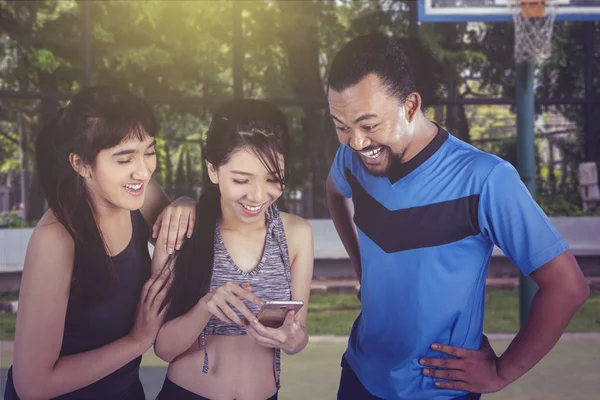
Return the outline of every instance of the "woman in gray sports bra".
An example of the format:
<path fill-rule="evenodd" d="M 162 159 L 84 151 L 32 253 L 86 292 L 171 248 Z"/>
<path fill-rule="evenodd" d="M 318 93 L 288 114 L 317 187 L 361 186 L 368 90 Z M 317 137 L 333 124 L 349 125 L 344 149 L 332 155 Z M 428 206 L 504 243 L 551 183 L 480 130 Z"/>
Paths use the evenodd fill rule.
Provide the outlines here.
<path fill-rule="evenodd" d="M 275 107 L 264 101 L 252 100 L 234 100 L 224 105 L 215 115 L 208 131 L 203 153 L 211 183 L 204 191 L 197 205 L 197 220 L 192 237 L 171 257 L 162 248 L 154 253 L 153 268 L 159 268 L 168 263 L 174 270 L 174 280 L 171 290 L 171 301 L 166 322 L 160 330 L 155 346 L 156 355 L 170 363 L 166 379 L 158 399 L 224 399 L 253 400 L 276 399 L 280 382 L 280 349 L 289 354 L 296 354 L 307 345 L 308 335 L 305 327 L 313 264 L 312 232 L 309 224 L 302 218 L 278 211 L 274 204 L 284 189 L 284 162 L 289 139 L 285 118 Z M 266 300 L 302 300 L 305 306 L 296 314 L 290 310 L 281 328 L 267 328 L 257 321 L 256 314 Z"/>

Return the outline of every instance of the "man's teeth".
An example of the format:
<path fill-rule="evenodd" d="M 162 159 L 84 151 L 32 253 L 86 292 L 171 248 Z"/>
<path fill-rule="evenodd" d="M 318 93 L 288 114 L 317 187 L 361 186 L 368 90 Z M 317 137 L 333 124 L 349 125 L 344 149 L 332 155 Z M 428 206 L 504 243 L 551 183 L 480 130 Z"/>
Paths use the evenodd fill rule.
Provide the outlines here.
<path fill-rule="evenodd" d="M 126 184 L 125 187 L 136 191 L 141 189 L 142 185 L 142 183 L 136 185 L 130 184 Z"/>
<path fill-rule="evenodd" d="M 255 212 L 261 209 L 262 205 L 256 206 L 253 207 L 248 205 L 242 204 L 243 207 L 248 210 L 252 212 Z"/>
<path fill-rule="evenodd" d="M 380 148 L 374 149 L 375 150 L 361 152 L 362 155 L 368 158 L 374 159 L 378 157 L 381 153 L 383 148 L 381 146 Z"/>

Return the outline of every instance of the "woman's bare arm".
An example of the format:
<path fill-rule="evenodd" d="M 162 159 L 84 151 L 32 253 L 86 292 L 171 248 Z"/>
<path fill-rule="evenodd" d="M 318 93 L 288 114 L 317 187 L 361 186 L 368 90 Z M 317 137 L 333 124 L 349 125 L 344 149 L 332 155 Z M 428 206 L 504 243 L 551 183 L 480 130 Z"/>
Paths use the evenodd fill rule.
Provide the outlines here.
<path fill-rule="evenodd" d="M 62 341 L 74 259 L 74 246 L 73 241 L 63 226 L 58 222 L 49 210 L 35 229 L 28 246 L 24 267 L 19 299 L 19 310 L 17 320 L 14 357 L 14 383 L 17 392 L 22 400 L 51 398 L 86 386 L 111 373 L 143 353 L 152 344 L 140 342 L 128 336 L 95 350 L 59 358 Z"/>
<path fill-rule="evenodd" d="M 291 264 L 292 294 L 292 300 L 302 300 L 304 305 L 298 314 L 298 321 L 301 327 L 300 334 L 290 338 L 282 348 L 286 354 L 296 354 L 305 348 L 308 342 L 309 335 L 306 330 L 310 291 L 313 274 L 314 260 L 314 248 L 312 228 L 308 222 L 302 218 L 294 215 L 282 213 L 282 218 L 286 232 L 290 254 Z"/>

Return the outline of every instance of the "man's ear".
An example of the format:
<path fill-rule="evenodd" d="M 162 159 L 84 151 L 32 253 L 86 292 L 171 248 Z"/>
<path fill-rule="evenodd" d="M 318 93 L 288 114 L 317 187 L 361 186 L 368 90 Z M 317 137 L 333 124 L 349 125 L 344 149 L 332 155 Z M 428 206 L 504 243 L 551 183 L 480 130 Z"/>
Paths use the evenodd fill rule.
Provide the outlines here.
<path fill-rule="evenodd" d="M 82 160 L 80 156 L 74 153 L 69 153 L 69 162 L 72 167 L 78 174 L 84 178 L 88 178 L 91 177 L 91 171 L 88 165 Z"/>
<path fill-rule="evenodd" d="M 209 178 L 213 184 L 218 184 L 219 179 L 218 178 L 217 170 L 213 164 L 208 161 L 205 161 Z"/>
<path fill-rule="evenodd" d="M 404 103 L 404 111 L 406 120 L 410 123 L 412 123 L 416 117 L 421 108 L 422 101 L 419 93 L 415 92 L 411 92 L 407 97 Z"/>

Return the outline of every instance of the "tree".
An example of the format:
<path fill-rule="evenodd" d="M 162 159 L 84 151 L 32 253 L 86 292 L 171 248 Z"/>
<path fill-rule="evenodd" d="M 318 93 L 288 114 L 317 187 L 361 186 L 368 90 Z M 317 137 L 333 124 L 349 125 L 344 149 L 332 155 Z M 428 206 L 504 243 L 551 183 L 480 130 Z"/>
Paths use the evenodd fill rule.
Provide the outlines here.
<path fill-rule="evenodd" d="M 200 143 L 212 115 L 220 102 L 233 96 L 232 44 L 233 12 L 232 2 L 179 1 L 175 2 L 80 2 L 66 1 L 0 2 L 2 61 L 0 65 L 0 84 L 3 89 L 54 92 L 72 92 L 82 88 L 83 68 L 82 46 L 83 28 L 83 5 L 90 8 L 92 24 L 92 83 L 118 85 L 148 99 L 164 99 L 152 103 L 160 125 L 157 178 L 169 190 L 173 189 L 174 167 L 182 163 L 185 186 L 202 184 L 205 179 Z M 327 217 L 324 186 L 329 167 L 338 144 L 329 116 L 325 92 L 327 71 L 335 55 L 346 42 L 357 35 L 376 32 L 402 37 L 418 34 L 446 66 L 446 95 L 451 98 L 514 94 L 512 51 L 512 24 L 415 24 L 415 2 L 392 0 L 339 1 L 334 2 L 257 0 L 235 3 L 241 8 L 242 38 L 238 50 L 243 56 L 243 93 L 244 97 L 299 100 L 294 104 L 277 104 L 289 119 L 293 150 L 288 160 L 287 188 L 312 190 L 311 217 Z M 63 103 L 62 99 L 45 97 L 42 101 L 2 100 L 0 118 L 0 179 L 14 179 L 22 169 L 30 174 L 30 191 L 37 187 L 32 162 L 34 135 Z M 552 72 L 543 72 L 537 77 L 549 94 L 576 93 L 577 85 L 567 85 L 581 63 L 581 47 L 568 45 L 581 33 L 557 26 L 556 45 L 563 43 Z M 473 107 L 454 106 L 447 109 L 445 125 L 462 140 L 478 139 L 480 123 Z M 18 114 L 23 116 L 21 146 L 29 158 L 19 167 L 19 130 L 16 122 Z M 42 197 L 30 194 L 31 199 L 39 199 L 38 206 L 28 205 L 32 217 L 41 213 Z M 559 112 L 576 120 L 576 112 L 564 108 Z M 181 98 L 193 98 L 196 103 L 180 102 Z M 16 50 L 20 50 L 20 60 L 15 61 Z M 438 113 L 438 122 L 445 117 Z"/>
<path fill-rule="evenodd" d="M 184 154 L 182 153 L 179 158 L 175 175 L 174 192 L 174 197 L 179 197 L 185 195 L 185 188 L 186 182 L 184 168 Z"/>
<path fill-rule="evenodd" d="M 224 6 L 206 1 L 202 10 L 189 2 L 177 5 L 160 3 L 112 2 L 90 2 L 92 16 L 94 39 L 92 46 L 94 64 L 93 77 L 95 83 L 111 84 L 128 88 L 142 95 L 180 97 L 189 93 L 198 93 L 206 97 L 222 97 L 229 89 L 227 79 L 219 76 L 220 67 L 210 61 L 227 59 L 227 50 L 219 47 L 221 41 L 226 41 L 228 29 L 213 16 Z M 78 90 L 81 86 L 82 68 L 81 45 L 82 29 L 80 4 L 73 1 L 3 2 L 0 6 L 5 57 L 2 73 L 2 87 L 6 89 L 51 92 Z M 17 120 L 16 115 L 24 115 L 26 123 L 22 130 L 21 147 L 32 151 L 33 133 L 55 115 L 59 102 L 54 98 L 45 97 L 33 106 L 23 101 L 2 101 L 3 119 L 12 130 L 3 133 L 3 137 L 14 139 L 17 126 L 8 122 Z M 27 219 L 37 219 L 43 211 L 43 197 L 34 174 L 31 187 L 31 201 L 26 204 Z M 194 113 L 205 121 L 210 117 L 205 111 L 175 106 L 158 111 L 169 118 L 176 114 Z M 212 31 L 202 31 L 205 40 L 191 40 L 192 36 L 198 39 L 198 20 Z M 31 162 L 24 162 L 21 176 L 26 176 L 34 170 Z M 185 23 L 173 24 L 168 17 L 177 18 Z M 17 51 L 22 55 L 18 61 L 10 61 Z M 207 49 L 214 53 L 206 58 Z M 222 37 L 211 37 L 218 31 Z M 207 123 L 199 123 L 197 127 L 202 128 Z"/>
<path fill-rule="evenodd" d="M 325 185 L 328 171 L 337 147 L 332 130 L 328 129 L 325 121 L 329 122 L 329 118 L 325 118 L 322 105 L 326 102 L 319 58 L 319 46 L 318 25 L 322 4 L 317 2 L 308 1 L 304 2 L 292 2 L 280 1 L 281 18 L 288 22 L 281 26 L 281 38 L 282 46 L 286 53 L 291 74 L 290 78 L 292 87 L 297 98 L 314 102 L 302 107 L 305 117 L 303 122 L 306 142 L 309 153 L 312 174 L 313 218 L 323 218 L 329 216 L 326 202 Z"/>
<path fill-rule="evenodd" d="M 586 67 L 584 44 L 586 32 L 584 22 L 571 22 L 563 21 L 555 23 L 552 39 L 552 53 L 547 60 L 540 62 L 535 75 L 536 97 L 560 99 L 566 98 L 585 97 L 583 72 Z M 572 133 L 567 135 L 553 136 L 553 130 L 561 130 L 565 127 L 552 128 L 546 133 L 550 135 L 551 148 L 560 148 L 563 158 L 558 185 L 566 190 L 571 201 L 579 203 L 575 172 L 585 153 L 584 145 L 584 114 L 581 105 L 559 104 L 551 106 L 536 104 L 536 115 L 553 115 L 558 119 L 562 119 L 564 123 L 574 123 L 576 128 Z M 515 93 L 513 48 L 514 28 L 512 24 L 504 23 L 486 24 L 485 40 L 481 48 L 486 60 L 482 69 L 482 82 L 497 93 L 509 97 L 514 97 Z M 591 66 L 593 81 L 593 90 L 597 97 L 600 92 L 599 72 L 600 52 L 596 45 Z M 600 117 L 598 113 L 593 113 L 592 125 L 599 140 L 596 154 L 600 156 Z M 600 23 L 593 22 L 593 40 L 600 44 Z M 555 168 L 551 168 L 549 179 L 554 179 L 553 172 Z"/>
<path fill-rule="evenodd" d="M 56 92 L 59 87 L 55 74 L 61 56 L 73 55 L 73 49 L 69 48 L 70 37 L 77 33 L 78 24 L 73 24 L 73 2 L 25 2 L 7 1 L 0 4 L 0 18 L 2 22 L 3 41 L 5 46 L 4 62 L 12 59 L 12 63 L 3 62 L 2 77 L 2 87 L 17 90 L 39 90 Z M 24 101 L 11 103 L 15 106 L 20 152 L 20 171 L 22 190 L 25 203 L 25 218 L 30 221 L 39 218 L 43 211 L 44 201 L 36 174 L 32 173 L 32 148 L 30 144 L 35 137 L 30 132 L 37 132 L 42 125 L 47 122 L 55 115 L 58 105 L 57 99 L 44 98 L 35 107 L 26 106 Z M 56 20 L 62 20 L 66 23 L 59 25 L 64 29 L 55 29 L 51 37 L 47 34 Z M 70 73 L 78 68 L 76 63 L 65 67 Z M 66 85 L 67 91 L 71 87 Z"/>

